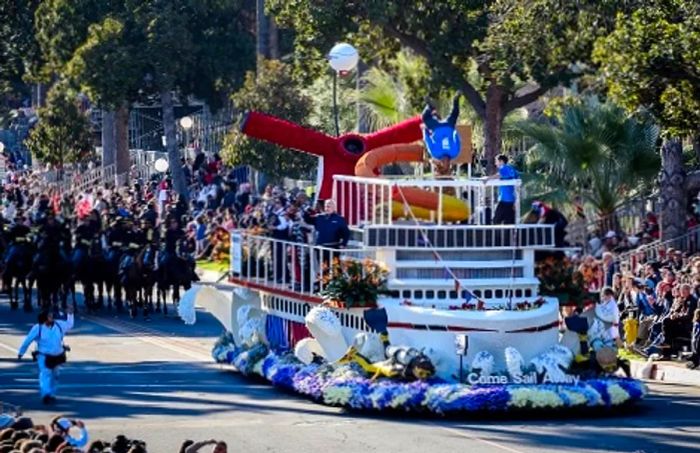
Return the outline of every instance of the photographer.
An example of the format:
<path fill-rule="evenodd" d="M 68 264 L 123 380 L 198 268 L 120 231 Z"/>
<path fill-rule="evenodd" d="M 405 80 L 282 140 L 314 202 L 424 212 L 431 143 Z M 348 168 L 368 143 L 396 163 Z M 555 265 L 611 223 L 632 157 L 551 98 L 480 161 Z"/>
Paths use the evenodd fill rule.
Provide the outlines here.
<path fill-rule="evenodd" d="M 33 326 L 20 347 L 17 358 L 21 360 L 31 343 L 36 342 L 37 348 L 32 354 L 37 362 L 39 369 L 39 385 L 42 402 L 47 405 L 55 400 L 55 394 L 57 389 L 58 373 L 59 366 L 66 362 L 66 352 L 68 348 L 63 345 L 64 334 L 74 326 L 73 310 L 70 306 L 67 310 L 67 321 L 54 320 L 52 313 L 45 311 L 39 314 L 37 324 Z"/>
<path fill-rule="evenodd" d="M 83 421 L 71 419 L 62 416 L 58 416 L 53 419 L 51 423 L 51 429 L 54 434 L 62 437 L 67 444 L 74 447 L 81 448 L 88 444 L 89 437 Z M 80 435 L 76 438 L 71 435 L 71 430 L 74 429 L 79 431 Z"/>

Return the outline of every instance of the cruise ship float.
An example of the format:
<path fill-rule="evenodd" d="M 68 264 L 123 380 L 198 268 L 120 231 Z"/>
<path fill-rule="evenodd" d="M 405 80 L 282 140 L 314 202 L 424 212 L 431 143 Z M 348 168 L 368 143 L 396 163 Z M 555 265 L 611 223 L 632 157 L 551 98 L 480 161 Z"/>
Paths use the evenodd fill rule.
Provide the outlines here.
<path fill-rule="evenodd" d="M 338 249 L 278 240 L 249 231 L 235 231 L 232 236 L 230 282 L 236 287 L 230 295 L 213 294 L 212 288 L 194 289 L 195 297 L 184 298 L 179 311 L 186 322 L 194 323 L 194 302 L 214 312 L 227 330 L 214 347 L 214 358 L 244 374 L 262 376 L 278 386 L 296 391 L 322 403 L 358 409 L 415 411 L 437 413 L 610 407 L 630 404 L 642 399 L 647 389 L 640 381 L 616 376 L 614 358 L 596 371 L 577 364 L 587 352 L 591 328 L 569 332 L 560 318 L 559 300 L 538 295 L 539 282 L 535 274 L 535 252 L 555 249 L 552 225 L 532 224 L 493 225 L 490 221 L 497 204 L 499 186 L 514 185 L 517 211 L 521 182 L 466 178 L 436 179 L 421 177 L 375 177 L 335 175 L 332 193 L 340 214 L 348 221 L 352 237 L 347 247 Z M 380 296 L 363 299 L 352 288 L 373 283 L 385 289 Z M 589 319 L 599 329 L 602 321 Z M 351 300 L 343 300 L 343 287 Z"/>

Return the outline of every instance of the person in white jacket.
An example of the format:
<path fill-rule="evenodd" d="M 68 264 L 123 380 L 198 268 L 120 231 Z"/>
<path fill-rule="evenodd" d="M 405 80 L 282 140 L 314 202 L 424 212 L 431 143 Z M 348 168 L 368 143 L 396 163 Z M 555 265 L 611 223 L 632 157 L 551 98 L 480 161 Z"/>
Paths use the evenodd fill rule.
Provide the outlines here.
<path fill-rule="evenodd" d="M 37 324 L 32 327 L 19 349 L 17 358 L 21 360 L 31 343 L 36 342 L 36 359 L 39 369 L 39 386 L 42 403 L 47 404 L 55 401 L 60 363 L 52 367 L 52 363 L 61 362 L 56 359 L 65 353 L 63 339 L 65 335 L 74 325 L 74 315 L 71 307 L 68 307 L 66 320 L 54 320 L 51 312 L 43 312 L 39 314 Z"/>

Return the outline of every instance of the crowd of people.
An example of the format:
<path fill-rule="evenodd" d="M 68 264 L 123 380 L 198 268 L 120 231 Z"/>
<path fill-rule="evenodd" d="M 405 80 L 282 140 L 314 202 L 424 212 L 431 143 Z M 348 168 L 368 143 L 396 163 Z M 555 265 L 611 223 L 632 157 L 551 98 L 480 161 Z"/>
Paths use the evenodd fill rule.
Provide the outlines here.
<path fill-rule="evenodd" d="M 621 335 L 629 347 L 645 355 L 659 354 L 666 357 L 688 358 L 688 367 L 697 368 L 700 364 L 700 306 L 698 302 L 700 295 L 700 255 L 694 255 L 670 248 L 661 252 L 661 259 L 649 260 L 642 251 L 630 263 L 621 263 L 613 252 L 606 251 L 599 260 L 590 255 L 581 258 L 577 266 L 587 293 L 597 294 L 605 287 L 611 287 L 618 305 L 621 319 L 620 325 Z"/>
<path fill-rule="evenodd" d="M 84 422 L 64 415 L 60 415 L 53 418 L 48 425 L 35 425 L 31 418 L 6 413 L 0 415 L 0 453 L 144 453 L 148 451 L 146 441 L 130 438 L 124 435 L 118 435 L 112 440 L 92 439 Z M 212 439 L 197 442 L 190 440 L 184 441 L 179 449 L 179 453 L 204 453 L 205 451 L 215 453 L 227 453 L 227 445 L 225 441 Z"/>

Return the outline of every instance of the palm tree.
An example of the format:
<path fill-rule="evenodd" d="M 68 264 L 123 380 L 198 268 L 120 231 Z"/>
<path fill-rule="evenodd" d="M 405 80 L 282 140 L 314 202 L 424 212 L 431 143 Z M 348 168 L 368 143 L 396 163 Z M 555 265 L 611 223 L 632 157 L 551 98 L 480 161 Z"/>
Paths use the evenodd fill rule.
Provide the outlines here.
<path fill-rule="evenodd" d="M 431 72 L 424 59 L 407 50 L 402 50 L 389 63 L 390 71 L 377 67 L 372 67 L 365 73 L 363 87 L 358 96 L 358 100 L 365 105 L 368 115 L 368 122 L 370 129 L 375 130 L 390 126 L 420 113 L 424 105 L 424 96 L 432 94 L 438 111 L 445 113 L 450 109 L 453 93 L 443 89 L 436 93 L 431 88 Z M 475 149 L 483 149 L 483 122 L 480 116 L 476 114 L 467 101 L 460 104 L 460 124 L 469 124 L 472 128 L 472 142 Z M 523 137 L 517 125 L 526 118 L 526 109 L 517 109 L 507 116 L 502 127 L 502 136 L 505 149 Z M 474 86 L 481 86 L 479 73 L 475 70 L 468 75 Z"/>
<path fill-rule="evenodd" d="M 635 119 L 613 103 L 600 103 L 595 99 L 588 98 L 575 105 L 565 107 L 559 119 L 552 124 L 524 122 L 518 126 L 523 134 L 536 143 L 528 153 L 525 172 L 526 191 L 540 199 L 568 204 L 578 196 L 595 208 L 599 220 L 614 217 L 614 211 L 630 197 L 644 192 L 652 186 L 660 168 L 660 159 L 657 143 L 660 128 L 648 121 Z"/>

